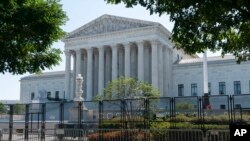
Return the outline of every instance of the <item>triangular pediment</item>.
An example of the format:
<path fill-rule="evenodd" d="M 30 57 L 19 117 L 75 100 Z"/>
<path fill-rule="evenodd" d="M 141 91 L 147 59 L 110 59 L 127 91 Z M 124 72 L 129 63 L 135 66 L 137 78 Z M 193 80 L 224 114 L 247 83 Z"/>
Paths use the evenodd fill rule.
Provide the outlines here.
<path fill-rule="evenodd" d="M 135 28 L 139 28 L 157 25 L 158 23 L 140 20 L 127 18 L 109 15 L 104 15 L 100 17 L 83 26 L 68 34 L 68 35 L 65 39 L 73 38 L 78 37 L 84 36 L 88 36 L 106 33 L 119 31 L 131 29 Z"/>

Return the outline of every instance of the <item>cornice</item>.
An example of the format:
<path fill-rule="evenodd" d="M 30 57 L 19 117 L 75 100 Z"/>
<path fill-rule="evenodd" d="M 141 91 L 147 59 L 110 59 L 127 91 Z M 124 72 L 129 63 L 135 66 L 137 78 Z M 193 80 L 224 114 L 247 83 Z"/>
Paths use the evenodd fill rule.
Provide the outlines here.
<path fill-rule="evenodd" d="M 156 26 L 139 28 L 137 29 L 131 29 L 123 31 L 119 31 L 108 33 L 101 34 L 88 36 L 74 38 L 70 39 L 66 42 L 65 43 L 65 49 L 67 49 L 72 50 L 70 49 L 84 48 L 86 49 L 91 47 L 95 47 L 107 45 L 123 43 L 130 42 L 143 41 L 147 41 L 158 40 L 169 47 L 170 48 L 174 47 L 173 46 L 168 39 L 168 33 L 165 33 L 158 28 L 162 26 Z"/>
<path fill-rule="evenodd" d="M 86 41 L 91 40 L 101 39 L 99 38 L 103 39 L 111 37 L 115 37 L 127 34 L 133 33 L 137 33 L 141 31 L 153 31 L 155 30 L 154 26 L 148 26 L 150 27 L 146 27 L 136 28 L 130 29 L 119 31 L 110 32 L 106 33 L 99 34 L 87 36 L 81 36 L 73 38 L 66 39 L 63 41 L 67 44 L 65 45 L 71 45 L 77 41 L 81 41 L 86 40 Z"/>
<path fill-rule="evenodd" d="M 30 76 L 21 78 L 20 82 L 21 81 L 32 80 L 45 79 L 43 80 L 47 79 L 45 80 L 50 79 L 54 78 L 52 79 L 59 78 L 63 78 L 64 80 L 65 76 L 64 74 L 53 74 L 55 75 L 45 76 Z"/>
<path fill-rule="evenodd" d="M 233 65 L 237 65 L 236 60 L 232 59 L 228 60 L 222 60 L 212 61 L 208 61 L 208 69 L 209 67 L 224 66 Z M 173 64 L 173 67 L 174 69 L 178 69 L 190 67 L 199 67 L 202 69 L 200 66 L 204 65 L 203 64 L 203 62 L 196 62 L 194 63 L 177 64 Z M 250 64 L 250 61 L 246 62 L 243 62 L 242 66 L 243 65 Z M 237 64 L 240 65 L 242 64 Z"/>

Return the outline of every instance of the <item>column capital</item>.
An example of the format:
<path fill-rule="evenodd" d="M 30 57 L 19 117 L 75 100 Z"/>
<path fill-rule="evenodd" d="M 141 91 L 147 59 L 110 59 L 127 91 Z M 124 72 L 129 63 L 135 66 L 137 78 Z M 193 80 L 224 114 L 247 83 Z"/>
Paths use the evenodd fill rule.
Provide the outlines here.
<path fill-rule="evenodd" d="M 69 50 L 64 50 L 64 54 L 67 56 L 71 55 L 71 51 Z"/>
<path fill-rule="evenodd" d="M 81 48 L 76 48 L 78 49 L 74 49 L 74 51 L 81 51 Z"/>
<path fill-rule="evenodd" d="M 107 46 L 117 46 L 118 43 L 109 43 L 111 44 L 107 44 Z"/>
<path fill-rule="evenodd" d="M 164 44 L 158 44 L 159 46 L 158 47 L 163 49 L 164 48 Z"/>
<path fill-rule="evenodd" d="M 87 49 L 87 54 L 92 53 L 93 52 L 93 48 L 87 48 L 86 51 Z"/>
<path fill-rule="evenodd" d="M 127 47 L 132 47 L 130 46 L 134 43 L 130 42 L 127 42 L 122 44 Z"/>
<path fill-rule="evenodd" d="M 144 45 L 144 41 L 137 41 L 136 44 L 139 46 L 137 47 L 142 46 Z"/>
<path fill-rule="evenodd" d="M 162 43 L 158 40 L 150 40 L 150 43 L 153 44 L 158 45 Z"/>
<path fill-rule="evenodd" d="M 110 46 L 112 50 L 117 50 L 118 48 L 117 44 L 111 44 Z"/>
<path fill-rule="evenodd" d="M 131 43 L 128 43 L 124 45 L 124 48 L 125 52 L 128 51 L 130 51 L 131 45 Z"/>
<path fill-rule="evenodd" d="M 99 48 L 98 46 L 98 51 L 104 52 L 105 48 L 105 46 L 100 46 Z"/>
<path fill-rule="evenodd" d="M 76 55 L 80 55 L 81 53 L 81 49 L 76 49 L 74 50 L 76 54 Z"/>
<path fill-rule="evenodd" d="M 86 49 L 88 51 L 92 51 L 94 49 L 91 47 Z"/>

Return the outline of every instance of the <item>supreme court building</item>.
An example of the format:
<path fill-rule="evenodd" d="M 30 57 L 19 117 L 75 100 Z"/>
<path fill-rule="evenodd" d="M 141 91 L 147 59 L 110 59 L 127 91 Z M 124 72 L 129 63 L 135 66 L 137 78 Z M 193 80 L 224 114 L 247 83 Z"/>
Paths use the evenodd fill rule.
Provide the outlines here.
<path fill-rule="evenodd" d="M 21 84 L 20 99 L 22 102 L 27 103 L 35 99 L 45 99 L 49 97 L 56 98 L 64 98 L 68 100 L 72 100 L 75 92 L 75 79 L 78 73 L 84 77 L 83 89 L 84 87 L 84 99 L 91 100 L 96 94 L 103 94 L 104 87 L 112 80 L 120 76 L 132 77 L 140 81 L 146 82 L 159 89 L 162 96 L 192 96 L 203 95 L 202 59 L 195 55 L 192 56 L 185 54 L 183 50 L 176 50 L 170 39 L 171 33 L 159 23 L 108 15 L 104 15 L 77 29 L 68 34 L 63 40 L 65 47 L 64 51 L 66 59 L 66 64 L 65 71 L 43 73 L 40 75 L 32 75 L 24 77 L 20 80 Z M 250 93 L 250 63 L 247 61 L 237 65 L 233 56 L 225 56 L 224 58 L 218 57 L 208 57 L 208 70 L 209 92 L 212 95 L 237 94 Z"/>

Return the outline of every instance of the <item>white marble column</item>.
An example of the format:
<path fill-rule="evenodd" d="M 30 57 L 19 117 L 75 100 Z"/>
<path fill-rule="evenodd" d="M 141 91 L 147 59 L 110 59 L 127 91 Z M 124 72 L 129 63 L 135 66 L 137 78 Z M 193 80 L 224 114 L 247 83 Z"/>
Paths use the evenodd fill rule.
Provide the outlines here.
<path fill-rule="evenodd" d="M 167 65 L 169 61 L 169 59 L 167 59 L 167 50 L 166 46 L 163 46 L 163 61 L 164 59 L 163 64 L 163 96 L 169 96 L 168 90 L 169 86 L 168 81 L 168 73 L 171 73 L 167 71 L 168 67 L 167 69 Z"/>
<path fill-rule="evenodd" d="M 98 49 L 99 51 L 99 63 L 98 78 L 98 93 L 99 95 L 103 95 L 104 81 L 104 46 L 103 46 Z"/>
<path fill-rule="evenodd" d="M 66 59 L 65 72 L 65 96 L 68 100 L 70 97 L 70 83 L 71 69 L 71 54 L 69 50 L 66 50 L 64 51 Z"/>
<path fill-rule="evenodd" d="M 112 52 L 110 47 L 106 47 L 104 50 L 105 61 L 104 65 L 105 63 L 104 70 L 105 68 L 104 82 L 104 86 L 107 86 L 108 84 L 112 79 L 112 60 L 111 62 L 112 58 L 112 54 L 111 52 Z"/>
<path fill-rule="evenodd" d="M 92 95 L 93 95 L 92 93 L 93 89 L 92 85 L 94 84 L 92 84 L 93 78 L 92 80 L 93 76 L 92 74 L 93 70 L 92 72 L 93 68 L 92 69 L 93 65 L 93 50 L 94 49 L 90 48 L 88 49 L 87 50 L 87 99 L 85 100 L 92 100 Z"/>
<path fill-rule="evenodd" d="M 163 74 L 163 45 L 159 45 L 158 48 L 158 86 L 161 93 L 161 96 L 163 96 L 163 77 L 164 79 Z"/>
<path fill-rule="evenodd" d="M 78 76 L 78 74 L 81 74 L 81 51 L 82 50 L 78 49 L 76 51 L 75 49 L 76 55 L 76 76 Z M 76 79 L 75 77 L 74 79 Z"/>
<path fill-rule="evenodd" d="M 118 74 L 117 71 L 118 73 L 118 63 L 117 65 L 118 60 L 117 53 L 118 53 L 118 49 L 116 45 L 113 45 L 111 46 L 112 50 L 112 80 L 116 79 Z"/>
<path fill-rule="evenodd" d="M 168 76 L 169 80 L 168 82 L 169 84 L 169 92 L 167 92 L 173 96 L 173 67 L 172 69 L 173 63 L 173 50 L 169 49 L 168 50 L 168 57 L 169 57 L 168 61 L 169 59 L 168 64 L 168 70 L 169 78 Z"/>
<path fill-rule="evenodd" d="M 130 77 L 130 44 L 129 43 L 124 45 L 125 51 L 125 75 L 126 77 Z"/>
<path fill-rule="evenodd" d="M 151 71 L 152 75 L 151 73 L 152 86 L 153 86 L 158 89 L 159 88 L 158 85 L 158 45 L 157 41 L 153 41 L 151 42 L 152 48 L 152 53 L 151 51 L 152 55 L 152 60 L 151 64 L 152 62 L 151 66 L 152 72 Z"/>
<path fill-rule="evenodd" d="M 71 81 L 73 82 L 73 86 L 72 87 L 73 91 L 71 93 L 71 98 L 69 99 L 73 100 L 74 98 L 75 92 L 76 80 L 75 82 L 76 76 L 76 52 L 74 52 L 73 55 L 73 77 L 70 79 L 74 79 Z"/>
<path fill-rule="evenodd" d="M 86 93 L 87 95 L 87 51 L 85 50 L 82 55 L 84 55 L 82 57 L 83 61 L 83 65 L 82 69 L 83 79 L 84 80 L 83 83 L 83 96 L 85 100 L 87 99 L 86 95 L 87 97 Z"/>
<path fill-rule="evenodd" d="M 138 80 L 140 81 L 144 81 L 144 58 L 143 60 L 144 56 L 144 47 L 143 42 L 139 42 L 138 44 L 137 42 L 138 50 L 138 74 L 137 72 L 138 76 Z"/>

